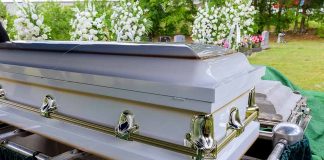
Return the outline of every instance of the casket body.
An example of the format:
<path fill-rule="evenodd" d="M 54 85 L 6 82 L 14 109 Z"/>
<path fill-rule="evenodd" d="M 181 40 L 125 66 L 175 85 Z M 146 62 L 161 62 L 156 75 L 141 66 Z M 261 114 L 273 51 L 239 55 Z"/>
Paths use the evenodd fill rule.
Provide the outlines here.
<path fill-rule="evenodd" d="M 69 50 L 70 44 L 65 45 L 48 42 L 39 43 L 25 42 L 18 42 L 14 44 L 0 44 L 0 83 L 7 99 L 37 108 L 41 107 L 44 96 L 49 95 L 55 98 L 58 113 L 84 121 L 112 128 L 116 128 L 121 113 L 126 110 L 130 111 L 134 114 L 136 123 L 139 127 L 137 134 L 178 145 L 183 145 L 186 134 L 191 132 L 191 121 L 194 115 L 212 115 L 214 124 L 213 132 L 216 142 L 222 141 L 227 136 L 231 109 L 236 107 L 239 111 L 239 117 L 242 122 L 244 121 L 250 91 L 260 79 L 264 72 L 264 68 L 251 66 L 244 55 L 240 53 L 234 53 L 226 54 L 226 50 L 215 47 L 178 45 L 127 44 L 107 43 L 91 44 L 92 49 Z M 39 116 L 25 116 L 24 113 L 14 115 L 14 111 L 3 107 L 2 112 L 35 122 L 23 124 L 17 119 L 11 121 L 0 117 L 0 121 L 26 128 L 32 132 L 51 138 L 106 158 L 119 159 L 125 159 L 132 154 L 140 155 L 138 159 L 145 157 L 149 159 L 168 159 L 172 157 L 178 159 L 189 159 L 188 155 L 179 154 L 136 142 L 120 140 L 110 135 L 94 136 L 100 133 L 80 127 L 76 129 L 72 126 Z M 247 127 L 247 131 L 236 138 L 237 147 L 241 144 L 242 148 L 236 148 L 234 143 L 231 148 L 235 149 L 230 153 L 220 152 L 219 157 L 238 159 L 248 148 L 258 136 L 258 124 L 254 122 Z M 57 130 L 53 129 L 42 130 L 36 127 L 38 120 L 40 128 L 52 123 Z M 114 52 L 116 45 L 118 50 L 124 48 L 128 54 Z M 116 151 L 112 153 L 101 148 L 103 146 Z M 100 141 L 97 146 L 88 144 L 92 141 Z M 177 55 L 174 50 L 176 47 L 182 54 Z M 165 51 L 156 52 L 162 45 Z M 143 151 L 143 146 L 152 152 L 149 153 Z M 80 142 L 89 132 L 88 137 L 83 140 L 89 142 Z M 115 145 L 106 145 L 110 143 Z"/>

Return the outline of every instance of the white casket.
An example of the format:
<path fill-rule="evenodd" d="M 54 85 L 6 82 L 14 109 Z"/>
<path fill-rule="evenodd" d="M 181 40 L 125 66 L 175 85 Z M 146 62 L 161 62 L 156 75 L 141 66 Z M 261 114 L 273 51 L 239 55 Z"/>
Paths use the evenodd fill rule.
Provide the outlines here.
<path fill-rule="evenodd" d="M 257 111 L 252 108 L 248 109 L 249 99 L 249 94 L 264 73 L 264 67 L 251 66 L 244 55 L 214 46 L 175 44 L 103 43 L 67 42 L 10 42 L 0 44 L 0 82 L 2 95 L 4 99 L 0 100 L 0 121 L 68 145 L 78 149 L 104 158 L 121 159 L 189 159 L 193 156 L 197 158 L 238 159 L 245 153 L 258 136 L 259 124 L 253 120 L 257 118 Z"/>

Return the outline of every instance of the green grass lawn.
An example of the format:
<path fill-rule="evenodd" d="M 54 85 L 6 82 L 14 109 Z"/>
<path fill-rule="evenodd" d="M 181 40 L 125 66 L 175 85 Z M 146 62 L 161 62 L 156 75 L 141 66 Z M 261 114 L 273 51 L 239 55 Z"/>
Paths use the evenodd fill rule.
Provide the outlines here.
<path fill-rule="evenodd" d="M 270 43 L 270 49 L 262 51 L 252 55 L 249 59 L 252 64 L 255 64 L 271 66 L 275 68 L 281 72 L 287 77 L 294 83 L 303 89 L 309 90 L 324 91 L 324 40 L 302 40 L 298 41 L 290 41 L 285 44 Z"/>

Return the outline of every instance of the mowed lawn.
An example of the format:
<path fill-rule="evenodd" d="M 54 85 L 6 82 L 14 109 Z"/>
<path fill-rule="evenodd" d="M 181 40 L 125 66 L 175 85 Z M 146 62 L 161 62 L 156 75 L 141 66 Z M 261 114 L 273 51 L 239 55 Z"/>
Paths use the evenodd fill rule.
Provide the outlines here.
<path fill-rule="evenodd" d="M 284 44 L 270 43 L 270 49 L 259 52 L 249 57 L 250 62 L 253 64 L 272 66 L 281 72 L 287 77 L 294 83 L 300 87 L 304 89 L 309 90 L 324 91 L 324 39 L 318 40 L 302 40 L 290 41 Z"/>

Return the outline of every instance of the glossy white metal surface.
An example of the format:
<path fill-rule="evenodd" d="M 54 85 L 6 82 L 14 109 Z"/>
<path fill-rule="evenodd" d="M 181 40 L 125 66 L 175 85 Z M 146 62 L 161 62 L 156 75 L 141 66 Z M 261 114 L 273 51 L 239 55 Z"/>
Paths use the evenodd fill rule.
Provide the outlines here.
<path fill-rule="evenodd" d="M 55 97 L 58 105 L 58 112 L 78 118 L 108 126 L 116 126 L 120 113 L 125 110 L 129 110 L 133 112 L 140 127 L 141 134 L 179 144 L 183 144 L 183 140 L 190 129 L 191 118 L 195 115 L 203 113 L 208 114 L 213 113 L 215 125 L 215 136 L 216 140 L 220 140 L 225 136 L 227 123 L 229 119 L 230 108 L 235 107 L 239 108 L 241 120 L 244 120 L 248 97 L 248 92 L 260 78 L 264 71 L 264 67 L 253 67 L 248 64 L 244 55 L 237 54 L 227 56 L 218 58 L 212 60 L 196 61 L 176 59 L 154 59 L 146 58 L 142 59 L 142 63 L 131 65 L 135 62 L 116 70 L 106 69 L 120 74 L 127 73 L 129 78 L 125 78 L 61 71 L 30 67 L 0 64 L 0 85 L 5 89 L 7 98 L 22 103 L 28 104 L 36 107 L 40 107 L 43 97 L 49 94 Z M 155 70 L 160 72 L 143 72 L 146 62 L 156 66 Z M 182 65 L 187 66 L 192 65 L 196 68 L 183 68 L 183 71 L 168 70 L 165 65 L 173 66 L 180 69 Z M 215 102 L 203 101 L 207 96 L 215 98 Z M 134 57 L 125 60 L 126 64 L 138 58 Z M 83 67 L 78 70 L 87 70 L 87 68 Z M 75 61 L 80 60 L 76 56 Z M 31 60 L 25 63 L 33 63 Z"/>
<path fill-rule="evenodd" d="M 261 78 L 264 74 L 264 67 L 251 66 L 244 54 L 238 53 L 205 59 L 192 59 L 163 57 L 124 56 L 106 54 L 76 53 L 60 53 L 44 51 L 29 51 L 0 49 L 0 84 L 5 91 L 8 99 L 40 108 L 44 96 L 49 94 L 55 97 L 59 113 L 80 119 L 111 127 L 116 127 L 120 114 L 125 110 L 129 110 L 134 113 L 136 122 L 140 126 L 139 134 L 182 145 L 185 138 L 186 133 L 190 132 L 190 125 L 192 117 L 199 114 L 213 114 L 214 120 L 214 133 L 216 141 L 221 141 L 226 135 L 230 112 L 233 107 L 238 107 L 241 121 L 244 121 L 248 99 L 248 93 Z M 132 154 L 119 155 L 123 147 L 137 149 L 138 144 L 142 150 L 146 150 L 144 158 L 154 159 L 153 155 L 165 154 L 163 150 L 151 151 L 143 149 L 151 147 L 136 143 L 123 143 L 119 140 L 108 138 L 109 143 L 93 134 L 98 134 L 90 130 L 81 136 L 82 129 L 75 128 L 75 138 L 68 131 L 59 133 L 62 129 L 67 127 L 58 122 L 54 122 L 35 115 L 22 119 L 18 123 L 19 116 L 15 119 L 5 119 L 6 123 L 24 126 L 26 124 L 19 124 L 25 120 L 35 126 L 44 124 L 51 131 L 47 135 L 41 126 L 37 132 L 48 137 L 53 137 L 57 140 L 64 143 L 70 143 L 77 148 L 81 147 L 84 151 L 94 152 L 95 148 L 101 148 L 96 154 L 107 156 L 111 154 L 118 159 L 124 159 Z M 237 158 L 247 150 L 248 145 L 252 144 L 257 136 L 257 123 L 250 129 L 246 129 L 242 138 L 238 138 L 237 145 L 231 144 L 233 151 L 224 153 L 225 159 L 232 158 Z M 89 136 L 85 140 L 91 142 L 90 137 L 106 146 L 102 148 L 87 142 L 80 142 L 81 137 Z M 171 154 L 168 150 L 167 159 L 182 159 L 180 154 Z M 13 110 L 3 106 L 2 111 L 12 114 Z M 136 150 L 135 159 L 141 159 L 145 153 L 138 155 Z M 105 152 L 103 148 L 112 147 L 111 151 Z M 49 122 L 53 126 L 47 126 Z M 63 140 L 58 135 L 63 136 Z"/>
<path fill-rule="evenodd" d="M 15 126 L 38 134 L 63 143 L 84 151 L 98 155 L 107 158 L 122 160 L 129 160 L 130 158 L 136 160 L 176 160 L 187 160 L 191 159 L 187 156 L 170 151 L 154 147 L 136 142 L 120 140 L 115 137 L 66 123 L 38 116 L 38 114 L 18 110 L 5 105 L 0 105 L 0 121 L 11 124 Z M 233 160 L 240 159 L 241 157 L 253 143 L 258 136 L 259 124 L 256 122 L 251 122 L 246 128 L 245 132 L 228 144 L 218 155 L 217 160 Z"/>
<path fill-rule="evenodd" d="M 234 99 L 235 95 L 223 91 L 230 91 L 235 87 L 236 93 L 240 93 L 249 89 L 256 83 L 253 78 L 260 75 L 252 75 L 247 78 L 247 75 L 255 73 L 256 68 L 250 65 L 244 54 L 238 53 L 205 60 L 180 59 L 174 58 L 140 57 L 132 56 L 120 56 L 110 55 L 77 53 L 61 54 L 46 52 L 6 50 L 1 50 L 0 55 L 0 63 L 4 65 L 0 66 L 1 71 L 34 76 L 88 84 L 130 91 L 134 91 L 196 100 L 219 103 L 219 100 L 227 97 Z M 34 69 L 26 69 L 29 67 Z"/>
<path fill-rule="evenodd" d="M 125 99 L 121 99 L 82 92 L 78 92 L 70 90 L 66 90 L 41 86 L 35 86 L 35 83 L 29 83 L 27 84 L 9 81 L 0 79 L 0 83 L 6 92 L 6 97 L 9 99 L 36 107 L 41 107 L 43 96 L 49 94 L 55 97 L 59 113 L 63 113 L 67 115 L 88 121 L 93 122 L 107 126 L 116 126 L 120 115 L 125 110 L 129 110 L 134 113 L 136 121 L 140 127 L 139 131 L 141 134 L 179 144 L 183 144 L 183 139 L 185 138 L 185 134 L 190 131 L 190 125 L 192 116 L 202 113 L 189 110 L 171 108 L 167 106 L 157 105 L 146 103 L 142 103 Z M 241 120 L 245 119 L 245 113 L 248 97 L 248 92 L 242 94 L 242 96 L 229 104 L 213 113 L 214 118 L 215 136 L 216 140 L 220 140 L 225 136 L 226 132 L 227 123 L 229 119 L 229 115 L 231 107 L 238 107 L 239 109 Z M 213 104 L 207 104 L 205 105 L 213 106 Z M 60 82 L 61 85 L 67 82 Z M 48 81 L 49 85 L 52 81 Z M 92 87 L 88 85 L 88 89 Z M 182 101 L 170 99 L 174 101 Z"/>

